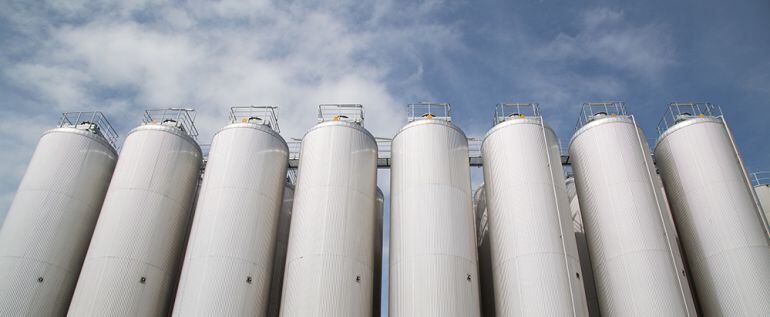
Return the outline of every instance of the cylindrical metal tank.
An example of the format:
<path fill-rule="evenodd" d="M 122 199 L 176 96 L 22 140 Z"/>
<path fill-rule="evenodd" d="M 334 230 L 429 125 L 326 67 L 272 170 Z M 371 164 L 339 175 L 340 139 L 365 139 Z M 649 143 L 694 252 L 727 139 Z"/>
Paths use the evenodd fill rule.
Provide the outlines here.
<path fill-rule="evenodd" d="M 66 314 L 96 223 L 118 156 L 112 145 L 95 130 L 76 126 L 55 128 L 44 133 L 37 146 L 9 210 L 0 234 L 0 316 L 62 316 Z"/>
<path fill-rule="evenodd" d="M 676 267 L 673 253 L 663 221 L 664 205 L 659 187 L 654 184 L 654 167 L 647 142 L 641 130 L 630 116 L 623 113 L 609 115 L 605 112 L 590 115 L 573 137 L 569 148 L 583 222 L 588 244 L 602 316 L 687 316 L 696 313 L 688 307 L 680 268 Z"/>
<path fill-rule="evenodd" d="M 467 138 L 461 130 L 448 121 L 437 119 L 418 119 L 403 127 L 392 142 L 391 189 L 391 213 L 389 311 L 390 316 L 456 316 L 471 317 L 480 315 L 478 266 L 472 201 Z"/>
<path fill-rule="evenodd" d="M 486 198 L 483 183 L 474 193 L 473 198 L 473 206 L 476 218 L 475 222 L 476 226 L 476 236 L 479 272 L 479 284 L 480 292 L 481 314 L 484 317 L 496 317 L 495 307 L 494 286 L 492 275 L 492 264 L 491 253 L 488 230 L 488 217 L 486 203 Z"/>
<path fill-rule="evenodd" d="M 567 195 L 570 202 L 570 206 L 572 221 L 580 264 L 581 272 L 581 277 L 586 296 L 587 305 L 589 316 L 600 316 L 600 311 L 596 286 L 595 278 L 591 264 L 587 241 L 583 225 L 582 216 L 580 212 L 579 201 L 573 177 L 568 177 L 565 182 L 567 191 Z"/>
<path fill-rule="evenodd" d="M 564 180 L 559 144 L 554 132 L 542 122 L 542 117 L 514 117 L 496 124 L 486 135 L 482 144 L 482 155 L 484 162 L 484 176 L 495 294 L 500 294 L 495 302 L 497 313 L 504 316 L 588 316 L 578 255 Z"/>
<path fill-rule="evenodd" d="M 704 116 L 679 119 L 660 135 L 655 148 L 655 158 L 663 180 L 668 198 L 693 277 L 695 291 L 704 314 L 708 316 L 770 316 L 770 249 L 767 232 L 759 213 L 758 207 L 730 132 L 721 117 Z"/>
<path fill-rule="evenodd" d="M 763 215 L 765 218 L 766 223 L 770 223 L 770 184 L 762 184 L 754 187 L 757 196 L 761 206 Z"/>
<path fill-rule="evenodd" d="M 277 227 L 279 220 L 287 169 L 288 147 L 282 137 L 267 125 L 257 123 L 243 122 L 228 125 L 214 135 L 211 147 L 191 231 L 173 312 L 174 316 L 249 316 L 262 315 L 267 311 Z"/>
<path fill-rule="evenodd" d="M 374 271 L 375 209 L 377 154 L 377 147 L 374 137 L 359 124 L 343 121 L 326 121 L 318 124 L 304 135 L 301 146 L 299 166 L 291 224 L 281 306 L 281 316 L 371 316 Z"/>
<path fill-rule="evenodd" d="M 378 317 L 381 315 L 382 283 L 382 266 L 383 244 L 383 227 L 384 205 L 384 194 L 378 186 L 377 188 L 376 201 L 375 205 L 376 229 L 374 249 L 375 253 L 373 286 L 373 298 L 372 317 Z"/>
<path fill-rule="evenodd" d="M 168 314 L 172 305 L 171 301 L 184 246 L 184 239 L 189 227 L 190 215 L 201 164 L 201 151 L 195 140 L 171 120 L 167 120 L 162 123 L 148 123 L 132 130 L 126 138 L 96 226 L 69 310 L 70 316 L 160 316 Z"/>
<path fill-rule="evenodd" d="M 280 307 L 285 265 L 286 261 L 287 249 L 294 196 L 294 185 L 287 182 L 284 189 L 283 196 L 283 201 L 279 217 L 276 238 L 272 274 L 268 304 L 267 316 L 272 317 L 278 317 L 280 312 Z"/>

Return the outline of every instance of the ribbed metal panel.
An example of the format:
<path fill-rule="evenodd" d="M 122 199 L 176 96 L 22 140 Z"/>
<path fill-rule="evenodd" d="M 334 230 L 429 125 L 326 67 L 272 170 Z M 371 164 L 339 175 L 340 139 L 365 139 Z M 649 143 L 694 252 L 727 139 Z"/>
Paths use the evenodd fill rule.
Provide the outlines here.
<path fill-rule="evenodd" d="M 481 302 L 481 315 L 485 317 L 496 317 L 495 306 L 494 287 L 492 275 L 492 262 L 488 231 L 486 196 L 484 192 L 484 186 L 483 184 L 474 192 L 473 199 L 473 206 L 476 218 L 476 231 L 479 274 L 479 283 Z"/>
<path fill-rule="evenodd" d="M 282 204 L 278 222 L 274 255 L 273 266 L 268 304 L 267 316 L 274 317 L 279 316 L 282 290 L 285 268 L 287 249 L 294 196 L 294 186 L 287 183 L 284 188 Z"/>
<path fill-rule="evenodd" d="M 622 117 L 597 119 L 585 125 L 577 131 L 570 145 L 570 150 L 581 212 L 589 249 L 602 315 L 613 316 L 677 316 L 694 315 L 688 309 L 681 277 L 681 268 L 677 268 L 663 221 L 664 205 L 659 187 L 654 184 L 654 168 L 647 144 L 641 131 L 629 117 Z"/>
<path fill-rule="evenodd" d="M 249 316 L 262 315 L 267 311 L 277 227 L 281 208 L 289 150 L 283 139 L 266 125 L 247 123 L 233 123 L 218 132 L 213 139 L 188 244 L 173 313 L 174 316 Z"/>
<path fill-rule="evenodd" d="M 721 119 L 708 117 L 685 120 L 673 126 L 661 135 L 655 149 L 655 155 L 692 273 L 696 292 L 704 314 L 708 316 L 770 316 L 770 248 L 767 234 L 763 225 L 748 182 L 729 132 Z"/>
<path fill-rule="evenodd" d="M 374 138 L 365 130 L 356 124 L 340 121 L 329 121 L 317 125 L 304 136 L 301 146 L 299 168 L 291 223 L 280 316 L 371 316 L 373 284 L 375 225 L 375 211 L 377 147 Z"/>
<path fill-rule="evenodd" d="M 467 140 L 465 134 L 449 122 L 433 119 L 421 119 L 404 126 L 392 141 L 391 190 L 390 280 L 389 316 L 460 316 L 465 317 L 480 315 L 477 256 L 474 219 L 472 204 Z"/>
<path fill-rule="evenodd" d="M 0 316 L 65 316 L 82 265 L 118 155 L 105 139 L 90 132 L 73 128 L 59 128 L 48 131 L 41 137 L 12 203 L 0 233 Z"/>
<path fill-rule="evenodd" d="M 181 259 L 201 163 L 201 152 L 197 144 L 179 129 L 160 125 L 144 125 L 133 130 L 126 139 L 104 202 L 69 310 L 71 316 L 159 316 L 168 314 L 171 306 L 172 291 Z"/>
<path fill-rule="evenodd" d="M 770 224 L 770 185 L 761 185 L 753 187 L 759 200 L 767 224 Z"/>
<path fill-rule="evenodd" d="M 375 230 L 376 230 L 374 247 L 375 255 L 374 267 L 372 316 L 378 317 L 381 315 L 382 283 L 382 266 L 383 244 L 383 228 L 384 206 L 384 197 L 383 193 L 379 187 L 377 187 L 375 210 L 376 223 Z"/>
<path fill-rule="evenodd" d="M 496 312 L 502 316 L 584 316 L 588 315 L 572 221 L 560 159 L 559 145 L 555 135 L 551 129 L 543 125 L 540 118 L 509 119 L 498 124 L 487 133 L 482 145 L 482 155 L 484 162 L 484 174 L 495 295 Z"/>
<path fill-rule="evenodd" d="M 574 178 L 570 177 L 565 180 L 568 198 L 570 202 L 570 207 L 573 227 L 575 234 L 575 238 L 580 262 L 581 276 L 585 292 L 589 316 L 601 316 L 596 286 L 595 278 L 591 264 L 587 241 L 583 224 L 582 216 L 580 212 L 579 201 L 575 187 Z"/>

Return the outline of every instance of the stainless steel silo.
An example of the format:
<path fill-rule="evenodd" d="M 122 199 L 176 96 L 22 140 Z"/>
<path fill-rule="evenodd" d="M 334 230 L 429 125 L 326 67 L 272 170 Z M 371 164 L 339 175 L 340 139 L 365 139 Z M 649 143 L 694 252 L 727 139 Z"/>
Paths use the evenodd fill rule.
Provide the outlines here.
<path fill-rule="evenodd" d="M 375 253 L 373 287 L 373 293 L 372 316 L 377 317 L 381 316 L 382 284 L 382 267 L 383 245 L 383 228 L 384 206 L 384 194 L 378 186 L 377 188 L 375 210 L 376 223 L 375 226 L 375 242 L 374 247 Z"/>
<path fill-rule="evenodd" d="M 267 316 L 271 317 L 275 317 L 279 316 L 282 291 L 286 260 L 288 240 L 290 229 L 291 216 L 294 197 L 294 185 L 287 182 L 284 189 L 283 196 L 283 201 L 279 217 L 277 231 L 272 274 L 268 304 Z"/>
<path fill-rule="evenodd" d="M 57 128 L 45 132 L 41 137 L 19 187 L 0 231 L 0 316 L 62 316 L 66 314 L 107 189 L 118 157 L 114 147 L 114 142 L 117 136 L 105 117 L 99 112 L 64 113 Z"/>
<path fill-rule="evenodd" d="M 497 104 L 494 127 L 484 137 L 482 149 L 493 275 L 495 294 L 501 294 L 495 299 L 496 312 L 503 316 L 587 316 L 588 312 L 568 199 L 564 179 L 559 144 L 555 134 L 543 121 L 539 113 L 537 104 L 516 104 Z"/>
<path fill-rule="evenodd" d="M 759 206 L 743 166 L 737 147 L 718 107 L 710 104 L 676 103 L 670 105 L 666 114 L 658 127 L 660 134 L 655 149 L 655 156 L 665 187 L 679 234 L 693 275 L 695 290 L 705 316 L 770 316 L 770 247 L 768 243 L 767 227 L 759 213 Z"/>
<path fill-rule="evenodd" d="M 191 111 L 183 109 L 146 110 L 144 124 L 129 132 L 122 149 L 86 257 L 69 310 L 70 316 L 161 316 L 169 313 L 180 262 L 190 221 L 190 216 L 201 163 L 201 151 L 192 136 L 196 135 Z"/>
<path fill-rule="evenodd" d="M 770 172 L 758 172 L 752 174 L 751 180 L 762 211 L 761 215 L 766 218 L 764 220 L 766 225 L 770 224 Z"/>
<path fill-rule="evenodd" d="M 588 246 L 579 205 L 579 201 L 575 184 L 574 177 L 569 176 L 565 181 L 567 191 L 567 195 L 570 202 L 570 206 L 572 221 L 580 264 L 582 281 L 585 292 L 589 316 L 600 316 L 600 309 L 596 287 L 595 277 L 592 268 Z"/>
<path fill-rule="evenodd" d="M 371 316 L 374 268 L 375 221 L 377 147 L 374 137 L 362 127 L 363 112 L 360 105 L 321 105 L 319 113 L 319 123 L 308 131 L 302 140 L 298 173 L 288 246 L 280 316 Z"/>
<path fill-rule="evenodd" d="M 288 147 L 279 133 L 274 107 L 232 107 L 230 113 L 230 123 L 215 134 L 211 146 L 187 248 L 173 311 L 174 316 L 252 316 L 265 314 L 267 310 L 273 264 L 273 260 L 287 168 Z"/>
<path fill-rule="evenodd" d="M 569 148 L 578 196 L 602 315 L 618 316 L 677 316 L 694 315 L 694 310 L 689 305 L 681 268 L 677 267 L 673 251 L 664 222 L 665 207 L 659 187 L 654 182 L 655 173 L 651 155 L 645 137 L 632 116 L 627 115 L 623 103 L 590 103 L 584 105 L 577 129 Z"/>
<path fill-rule="evenodd" d="M 392 141 L 391 190 L 391 213 L 389 311 L 390 316 L 479 316 L 480 312 L 477 255 L 472 201 L 467 138 L 461 130 L 451 123 L 448 104 L 410 104 L 410 122 L 401 129 Z"/>
<path fill-rule="evenodd" d="M 492 275 L 492 261 L 488 230 L 488 217 L 486 203 L 486 198 L 483 184 L 473 193 L 473 207 L 475 215 L 476 238 L 479 270 L 479 281 L 481 312 L 481 316 L 486 317 L 492 317 L 496 316 L 495 308 L 494 285 Z"/>

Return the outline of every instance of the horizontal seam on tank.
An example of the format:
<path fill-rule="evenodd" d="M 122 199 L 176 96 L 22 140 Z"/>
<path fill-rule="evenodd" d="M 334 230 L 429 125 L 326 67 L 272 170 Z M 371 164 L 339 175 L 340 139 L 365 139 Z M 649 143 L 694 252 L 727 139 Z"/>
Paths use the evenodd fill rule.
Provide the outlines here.
<path fill-rule="evenodd" d="M 52 192 L 71 199 L 72 200 L 80 203 L 88 207 L 94 208 L 96 206 L 92 206 L 92 205 L 87 203 L 80 199 L 77 199 L 73 196 L 60 191 L 45 189 L 20 189 L 17 191 L 17 195 L 21 192 L 27 192 L 25 191 L 34 192 Z"/>
<path fill-rule="evenodd" d="M 770 249 L 770 247 L 766 245 L 748 245 L 750 246 L 746 246 L 721 250 L 717 253 L 716 253 L 694 260 L 699 263 L 722 254 L 723 253 L 744 249 L 751 249 L 755 248 L 764 249 Z"/>
<path fill-rule="evenodd" d="M 394 266 L 399 264 L 404 261 L 409 260 L 413 258 L 429 256 L 440 256 L 457 258 L 470 263 L 477 263 L 472 260 L 465 257 L 440 253 L 422 253 L 424 254 L 414 255 L 416 256 L 405 257 L 393 263 Z"/>
<path fill-rule="evenodd" d="M 365 267 L 367 267 L 366 263 L 360 261 L 354 257 L 336 254 L 319 254 L 315 253 L 317 254 L 303 255 L 303 256 L 292 259 L 289 262 L 288 258 L 285 265 L 286 268 L 290 264 L 298 260 L 303 259 L 307 257 L 326 257 L 345 258 L 352 259 L 353 261 L 358 263 Z M 373 263 L 372 266 L 374 265 Z"/>
<path fill-rule="evenodd" d="M 628 252 L 618 255 L 610 257 L 604 259 L 604 261 L 597 261 L 598 266 L 599 265 L 609 262 L 614 261 L 619 258 L 623 256 L 647 252 L 661 252 L 668 253 L 668 251 L 664 249 L 644 249 L 642 250 L 638 250 L 630 252 Z"/>
<path fill-rule="evenodd" d="M 315 185 L 306 188 L 304 187 L 303 186 L 303 190 L 307 190 L 307 188 L 331 188 L 346 189 L 346 190 L 350 189 L 353 192 L 359 193 L 363 195 L 369 195 L 365 192 L 358 189 L 361 187 L 340 186 L 326 185 Z M 376 200 L 376 193 L 374 196 L 374 200 Z M 296 197 L 296 193 L 295 191 L 295 195 Z M 296 203 L 296 198 L 295 201 Z"/>
<path fill-rule="evenodd" d="M 445 183 L 433 182 L 421 182 L 419 183 L 415 183 L 410 185 L 404 186 L 403 185 L 403 189 L 414 188 L 412 187 L 422 188 L 424 184 L 425 185 L 437 185 L 442 187 L 446 187 L 456 189 L 461 191 L 465 191 L 465 189 L 459 188 L 457 186 L 447 185 Z M 401 191 L 405 191 L 407 190 L 403 190 Z"/>
<path fill-rule="evenodd" d="M 223 259 L 232 259 L 251 264 L 261 267 L 265 268 L 267 266 L 263 265 L 260 265 L 259 263 L 251 261 L 241 257 L 233 256 L 215 255 L 217 256 L 192 256 L 186 259 L 189 261 L 193 261 L 201 259 L 210 259 L 214 258 Z M 270 260 L 271 264 L 272 266 L 272 260 L 271 262 Z"/>
<path fill-rule="evenodd" d="M 183 206 L 182 203 L 174 199 L 173 199 L 167 195 L 156 191 L 152 191 L 141 188 L 119 188 L 115 190 L 122 191 L 143 191 L 149 193 L 155 194 L 158 196 L 164 197 L 165 198 L 181 207 Z M 114 191 L 110 191 L 110 193 L 114 193 Z"/>
<path fill-rule="evenodd" d="M 512 257 L 507 258 L 501 261 L 497 262 L 497 265 L 493 264 L 493 269 L 497 267 L 507 263 L 521 258 L 534 256 L 537 255 L 541 255 L 550 254 L 564 256 L 567 258 L 571 258 L 575 259 L 576 258 L 563 254 L 565 253 L 559 252 L 537 252 L 533 253 L 528 253 L 527 255 L 523 255 Z"/>
<path fill-rule="evenodd" d="M 66 272 L 70 274 L 74 274 L 75 272 L 71 270 L 55 264 L 37 259 L 29 257 L 23 256 L 7 256 L 3 255 L 5 256 L 0 256 L 0 258 L 16 258 L 21 259 L 32 260 L 38 262 L 43 263 L 48 265 Z"/>
<path fill-rule="evenodd" d="M 136 259 L 131 257 L 109 256 L 96 256 L 94 257 L 86 257 L 86 262 L 90 260 L 97 259 L 124 259 L 131 260 L 153 267 L 162 272 L 164 272 L 168 273 L 169 272 L 165 270 L 161 268 L 161 267 L 151 263 L 146 262 L 142 260 Z"/>

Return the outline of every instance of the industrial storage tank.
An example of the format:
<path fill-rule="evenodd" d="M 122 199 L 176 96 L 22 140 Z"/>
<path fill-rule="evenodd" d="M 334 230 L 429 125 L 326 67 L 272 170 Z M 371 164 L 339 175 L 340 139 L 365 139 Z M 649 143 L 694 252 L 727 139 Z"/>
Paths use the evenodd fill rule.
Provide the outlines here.
<path fill-rule="evenodd" d="M 580 264 L 581 272 L 581 276 L 586 297 L 587 305 L 589 316 L 600 316 L 600 310 L 596 288 L 595 278 L 591 264 L 587 241 L 583 224 L 582 216 L 580 212 L 579 201 L 575 184 L 574 177 L 570 176 L 565 181 L 568 199 L 569 198 L 573 229 L 575 233 L 575 237 Z"/>
<path fill-rule="evenodd" d="M 732 136 L 719 108 L 710 104 L 688 103 L 672 103 L 658 127 L 660 134 L 655 149 L 655 158 L 660 171 L 693 277 L 696 292 L 705 316 L 770 316 L 770 247 L 768 243 L 767 226 L 760 215 L 759 207 Z"/>
<path fill-rule="evenodd" d="M 161 316 L 169 313 L 187 232 L 191 218 L 191 210 L 201 165 L 201 150 L 193 137 L 197 134 L 193 124 L 194 118 L 191 110 L 184 109 L 146 110 L 144 124 L 131 131 L 125 141 L 94 232 L 68 313 L 73 316 Z"/>
<path fill-rule="evenodd" d="M 622 102 L 584 104 L 576 132 L 572 138 L 569 150 L 593 270 L 602 315 L 637 316 L 683 316 L 696 314 L 684 290 L 687 286 L 682 277 L 682 268 L 677 266 L 664 221 L 664 204 L 659 187 L 654 182 L 655 173 L 651 155 L 645 137 L 632 116 L 627 114 Z"/>
<path fill-rule="evenodd" d="M 267 311 L 276 239 L 288 163 L 288 148 L 279 131 L 274 107 L 232 107 L 230 113 L 230 123 L 214 135 L 208 159 L 184 261 L 173 312 L 174 316 L 249 316 L 262 315 Z"/>
<path fill-rule="evenodd" d="M 40 139 L 11 205 L 0 233 L 0 316 L 61 316 L 66 314 L 85 256 L 118 156 L 114 146 L 117 135 L 101 112 L 73 112 L 63 114 L 57 128 L 45 132 Z"/>
<path fill-rule="evenodd" d="M 495 300 L 496 312 L 504 316 L 587 316 L 588 312 L 570 211 L 564 180 L 559 144 L 555 134 L 543 121 L 536 103 L 497 104 L 494 120 L 495 124 L 486 135 L 482 144 L 482 151 L 492 264 L 495 293 L 500 295 Z"/>
<path fill-rule="evenodd" d="M 392 141 L 391 190 L 391 210 L 389 312 L 392 317 L 407 316 L 479 316 L 480 312 L 477 255 L 474 220 L 472 206 L 468 143 L 466 136 L 460 129 L 451 123 L 448 104 L 423 103 L 410 105 L 409 123 L 402 128 Z"/>
<path fill-rule="evenodd" d="M 279 217 L 277 229 L 275 248 L 273 259 L 273 264 L 272 275 L 270 285 L 270 291 L 268 303 L 267 316 L 272 317 L 278 317 L 280 312 L 280 307 L 287 251 L 288 240 L 290 229 L 291 216 L 294 197 L 294 185 L 288 181 L 284 186 L 283 200 Z"/>
<path fill-rule="evenodd" d="M 486 203 L 486 198 L 483 183 L 473 194 L 473 207 L 475 215 L 476 238 L 479 270 L 479 282 L 481 310 L 481 315 L 485 317 L 496 317 L 495 306 L 494 287 L 492 275 L 492 267 L 491 250 L 489 241 L 488 226 L 488 217 Z"/>
<path fill-rule="evenodd" d="M 375 228 L 375 242 L 374 247 L 375 253 L 374 268 L 372 316 L 380 317 L 381 313 L 382 287 L 382 266 L 383 244 L 383 228 L 384 206 L 384 194 L 378 186 L 377 189 L 375 207 L 375 215 L 376 219 Z"/>
<path fill-rule="evenodd" d="M 302 139 L 298 173 L 288 246 L 280 316 L 370 316 L 372 312 L 374 265 L 376 180 L 377 164 L 377 145 L 373 136 L 363 128 L 363 108 L 359 105 L 321 105 L 319 111 L 319 123 L 308 131 Z"/>
<path fill-rule="evenodd" d="M 770 172 L 757 172 L 752 174 L 752 178 L 751 178 L 754 189 L 762 210 L 761 214 L 765 219 L 765 224 L 770 224 Z"/>

